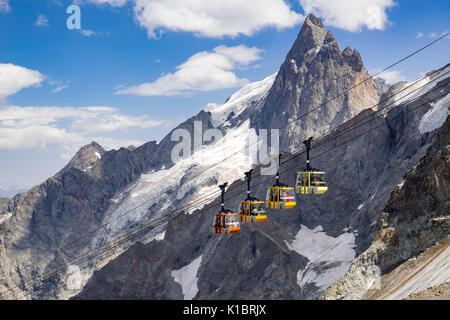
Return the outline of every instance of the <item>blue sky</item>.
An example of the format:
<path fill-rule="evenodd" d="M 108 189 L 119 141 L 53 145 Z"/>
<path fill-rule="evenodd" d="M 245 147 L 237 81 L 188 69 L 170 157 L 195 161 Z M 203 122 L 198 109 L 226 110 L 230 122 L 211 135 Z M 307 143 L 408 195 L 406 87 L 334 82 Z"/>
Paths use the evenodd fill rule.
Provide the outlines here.
<path fill-rule="evenodd" d="M 272 0 L 224 1 L 199 0 L 194 9 L 181 0 L 88 0 L 72 1 L 0 0 L 0 82 L 6 89 L 0 89 L 0 148 L 0 181 L 29 185 L 40 183 L 63 167 L 80 146 L 93 140 L 111 148 L 161 139 L 178 123 L 195 114 L 209 103 L 221 103 L 247 81 L 257 81 L 277 71 L 296 37 L 306 14 L 312 12 L 324 20 L 326 28 L 333 32 L 342 49 L 348 46 L 359 51 L 369 72 L 375 72 L 449 31 L 450 2 L 443 0 L 420 1 L 412 0 L 331 1 L 327 0 Z M 422 74 L 449 62 L 450 41 L 446 39 L 398 66 L 384 76 L 391 82 L 418 79 Z M 75 2 L 81 9 L 81 30 L 70 30 L 66 27 L 67 7 Z M 367 8 L 375 4 L 380 14 L 374 22 L 367 18 Z M 180 11 L 190 15 L 180 18 Z"/>

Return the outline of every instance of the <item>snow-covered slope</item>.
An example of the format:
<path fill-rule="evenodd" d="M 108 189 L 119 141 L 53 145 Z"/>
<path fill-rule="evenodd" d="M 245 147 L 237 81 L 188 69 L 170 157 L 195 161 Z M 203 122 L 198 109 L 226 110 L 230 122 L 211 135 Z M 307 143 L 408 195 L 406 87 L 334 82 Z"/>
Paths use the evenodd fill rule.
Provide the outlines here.
<path fill-rule="evenodd" d="M 441 127 L 445 121 L 447 116 L 448 110 L 450 103 L 450 95 L 446 95 L 443 99 L 431 104 L 432 108 L 423 116 L 419 125 L 419 132 L 422 134 L 435 130 Z"/>
<path fill-rule="evenodd" d="M 307 227 L 302 225 L 298 233 L 292 242 L 287 244 L 289 248 L 306 257 L 309 261 L 305 268 L 298 271 L 297 278 L 298 285 L 301 287 L 309 283 L 313 283 L 318 287 L 324 289 L 346 274 L 351 263 L 355 256 L 355 237 L 353 233 L 343 233 L 339 236 L 335 238 L 324 233 L 322 227 L 319 226 L 312 230 Z M 316 270 L 320 268 L 320 273 Z"/>
<path fill-rule="evenodd" d="M 197 283 L 198 279 L 197 274 L 199 268 L 202 261 L 202 255 L 196 259 L 189 264 L 182 268 L 177 270 L 172 270 L 171 275 L 173 276 L 175 281 L 179 283 L 182 287 L 183 295 L 184 300 L 191 300 L 194 298 L 198 291 Z"/>
<path fill-rule="evenodd" d="M 445 91 L 445 84 L 450 74 L 450 64 L 440 69 L 428 72 L 425 76 L 411 82 L 402 81 L 390 87 L 385 94 L 381 97 L 383 101 L 380 104 L 379 108 L 383 109 L 382 113 L 385 114 L 390 110 L 395 107 L 412 101 L 421 97 L 437 85 L 443 87 L 435 93 L 438 94 Z M 423 122 L 420 126 L 421 133 L 429 132 L 439 127 L 444 123 L 446 116 L 442 111 L 442 103 L 444 102 L 445 98 L 437 102 L 437 108 L 434 108 L 428 112 Z M 429 131 L 423 131 L 429 129 Z"/>
<path fill-rule="evenodd" d="M 274 81 L 277 73 L 271 75 L 260 81 L 248 84 L 239 90 L 230 97 L 225 104 L 208 109 L 211 113 L 211 121 L 214 127 L 226 124 L 226 121 L 232 112 L 233 114 L 232 118 L 239 116 L 251 103 L 259 101 L 266 96 Z"/>
<path fill-rule="evenodd" d="M 393 188 L 401 182 L 403 174 L 417 163 L 431 141 L 432 135 L 421 136 L 417 128 L 424 109 L 407 115 L 387 107 L 384 119 L 371 110 L 361 111 L 374 105 L 378 99 L 375 84 L 370 81 L 316 112 L 312 111 L 329 98 L 368 77 L 358 51 L 347 48 L 342 52 L 332 33 L 325 31 L 318 18 L 308 17 L 292 49 L 278 73 L 259 82 L 247 85 L 233 95 L 221 106 L 208 107 L 206 111 L 210 113 L 209 124 L 225 133 L 224 138 L 198 151 L 191 157 L 159 171 L 145 173 L 125 191 L 117 195 L 108 215 L 113 221 L 108 233 L 112 236 L 150 219 L 168 215 L 176 208 L 195 202 L 186 213 L 202 208 L 196 215 L 188 215 L 182 224 L 167 227 L 164 241 L 147 243 L 145 248 L 154 253 L 164 270 L 172 270 L 171 276 L 161 275 L 161 268 L 151 268 L 152 277 L 142 285 L 149 296 L 158 297 L 162 294 L 177 299 L 195 296 L 200 299 L 229 298 L 317 298 L 325 288 L 346 273 L 352 260 L 364 247 L 375 227 L 375 220 Z M 321 197 L 299 197 L 299 206 L 289 212 L 269 212 L 270 219 L 256 227 L 244 226 L 242 231 L 232 237 L 216 237 L 207 232 L 214 209 L 201 207 L 217 197 L 219 193 L 217 185 L 225 181 L 236 188 L 235 200 L 226 203 L 230 209 L 237 209 L 242 192 L 237 183 L 244 171 L 255 165 L 255 161 L 245 153 L 237 152 L 245 147 L 248 137 L 256 134 L 255 129 L 275 129 L 290 126 L 281 136 L 285 151 L 294 145 L 299 145 L 306 136 L 317 136 L 355 116 L 350 122 L 367 120 L 356 132 L 351 131 L 343 135 L 337 129 L 329 143 L 319 146 L 314 153 L 328 155 L 314 160 L 318 167 L 327 168 L 330 190 Z M 83 297 L 97 297 L 99 290 L 106 293 L 114 285 L 115 277 L 105 271 L 103 277 L 93 278 Z M 289 164 L 283 179 L 287 184 L 294 184 L 297 167 L 303 167 L 305 160 L 299 158 Z M 264 197 L 269 183 L 263 177 L 255 175 L 252 194 L 260 199 Z M 126 287 L 129 281 L 141 280 L 144 275 L 128 274 L 121 284 Z M 126 219 L 115 219 L 144 202 L 146 204 L 125 215 Z M 111 263 L 113 269 L 118 268 L 124 260 L 119 258 Z M 292 120 L 307 112 L 307 117 L 297 122 Z M 367 129 L 370 133 L 357 139 L 354 137 Z M 331 146 L 349 144 L 328 153 Z M 200 255 L 203 259 L 198 269 L 194 262 Z M 436 83 L 430 77 L 426 92 Z M 234 262 L 223 269 L 223 260 Z M 112 293 L 109 297 L 121 297 Z M 331 70 L 324 65 L 334 66 Z M 211 199 L 204 198 L 211 193 Z M 134 294 L 130 287 L 128 293 Z"/>
<path fill-rule="evenodd" d="M 450 179 L 449 172 L 450 150 L 450 117 L 448 113 L 446 121 L 436 134 L 432 144 L 428 149 L 426 154 L 415 167 L 404 176 L 404 181 L 393 190 L 389 200 L 379 216 L 376 225 L 376 232 L 370 247 L 361 254 L 352 262 L 348 272 L 345 276 L 328 288 L 324 296 L 325 299 L 403 299 L 410 295 L 440 284 L 450 280 L 449 247 L 450 243 L 449 226 L 450 219 L 449 202 Z M 378 270 L 377 286 L 371 287 L 373 276 L 369 271 L 375 268 Z"/>
<path fill-rule="evenodd" d="M 114 197 L 108 215 L 107 240 L 111 239 L 123 231 L 149 219 L 155 219 L 169 214 L 179 208 L 191 203 L 184 213 L 189 214 L 205 205 L 216 197 L 219 191 L 217 185 L 226 182 L 231 183 L 242 178 L 242 173 L 255 165 L 256 160 L 247 146 L 256 139 L 256 131 L 250 127 L 249 120 L 243 121 L 232 127 L 227 127 L 227 120 L 238 117 L 242 112 L 265 98 L 276 77 L 275 73 L 258 82 L 249 83 L 232 95 L 224 104 L 207 110 L 211 113 L 210 120 L 214 128 L 221 128 L 225 133 L 222 139 L 212 144 L 204 146 L 190 157 L 179 161 L 168 169 L 164 168 L 143 174 L 135 183 L 119 194 Z M 163 231 L 163 226 L 155 230 L 155 234 Z M 102 243 L 106 240 L 101 238 Z"/>
<path fill-rule="evenodd" d="M 89 280 L 86 296 L 96 298 L 130 298 L 179 299 L 197 297 L 201 299 L 227 298 L 282 299 L 316 299 L 324 288 L 345 272 L 350 261 L 359 250 L 364 250 L 380 208 L 385 205 L 393 188 L 400 183 L 403 174 L 413 167 L 424 154 L 433 134 L 420 135 L 418 124 L 425 108 L 406 115 L 389 111 L 384 118 L 363 109 L 372 106 L 377 97 L 375 85 L 369 82 L 316 112 L 312 112 L 300 122 L 293 122 L 299 115 L 311 111 L 332 96 L 342 92 L 365 77 L 367 73 L 358 52 L 348 48 L 342 51 L 331 33 L 325 31 L 317 18 L 310 17 L 279 73 L 256 83 L 249 84 L 231 96 L 225 104 L 203 111 L 178 126 L 192 133 L 195 120 L 201 120 L 203 129 L 217 128 L 225 135 L 213 144 L 206 145 L 188 158 L 174 164 L 169 160 L 174 144 L 169 133 L 160 143 L 150 142 L 134 150 L 122 149 L 104 153 L 88 152 L 88 171 L 77 165 L 51 180 L 35 192 L 36 199 L 33 203 L 16 199 L 23 212 L 16 210 L 13 203 L 0 200 L 0 208 L 15 208 L 12 218 L 1 226 L 5 226 L 5 239 L 0 232 L 0 255 L 12 258 L 0 262 L 0 276 L 9 276 L 6 282 L 0 282 L 0 289 L 21 283 L 70 259 L 105 244 L 114 249 L 79 266 Z M 320 197 L 299 197 L 298 206 L 290 211 L 277 212 L 269 210 L 269 219 L 256 226 L 244 225 L 242 231 L 232 236 L 213 235 L 209 231 L 211 219 L 217 208 L 218 184 L 229 181 L 231 192 L 227 193 L 227 207 L 236 210 L 245 191 L 242 182 L 243 172 L 255 166 L 255 159 L 244 151 L 250 137 L 254 138 L 258 129 L 275 129 L 290 126 L 281 137 L 286 151 L 291 146 L 300 144 L 305 136 L 323 133 L 356 115 L 353 121 L 364 118 L 370 120 L 356 132 L 351 131 L 340 136 L 338 131 L 332 133 L 331 142 L 318 145 L 314 154 L 327 154 L 314 160 L 314 165 L 327 170 L 329 191 Z M 31 298 L 64 298 L 77 294 L 52 279 L 42 291 L 21 291 Z M 284 167 L 283 182 L 293 185 L 298 168 L 304 167 L 304 155 L 299 155 Z M 112 245 L 123 235 L 159 218 L 160 223 L 117 247 Z M 251 194 L 262 200 L 271 182 L 256 172 Z M 80 251 L 57 250 L 57 256 L 52 255 L 54 250 L 82 236 Z M 31 254 L 15 248 L 25 243 L 27 247 L 37 249 L 50 247 L 48 253 L 37 250 Z M 319 35 L 320 50 L 312 52 L 308 41 Z M 354 137 L 373 126 L 378 128 L 365 136 Z M 166 222 L 172 214 L 183 210 L 186 214 Z M 47 240 L 35 245 L 36 238 Z M 100 232 L 88 233 L 98 227 Z M 199 208 L 194 216 L 188 214 Z M 26 271 L 22 262 L 30 266 Z M 335 145 L 342 146 L 329 152 Z M 32 230 L 21 227 L 32 225 Z"/>
<path fill-rule="evenodd" d="M 143 221 L 160 217 L 171 213 L 174 209 L 190 203 L 197 202 L 190 206 L 185 213 L 190 213 L 200 208 L 208 202 L 206 196 L 210 200 L 217 196 L 218 190 L 217 185 L 226 182 L 231 183 L 242 178 L 242 173 L 249 169 L 255 164 L 255 160 L 248 148 L 249 142 L 255 140 L 256 132 L 249 126 L 250 120 L 244 121 L 235 127 L 228 128 L 224 127 L 225 122 L 232 112 L 235 118 L 248 107 L 264 98 L 273 83 L 274 74 L 261 81 L 247 85 L 232 95 L 226 103 L 211 110 L 211 121 L 215 127 L 223 127 L 225 134 L 221 140 L 209 145 L 204 145 L 202 149 L 194 153 L 191 157 L 181 160 L 169 168 L 143 174 L 137 181 L 123 192 L 114 197 L 113 204 L 110 208 L 108 231 L 108 237 L 112 238 L 122 231 Z M 145 204 L 138 208 L 139 204 Z"/>

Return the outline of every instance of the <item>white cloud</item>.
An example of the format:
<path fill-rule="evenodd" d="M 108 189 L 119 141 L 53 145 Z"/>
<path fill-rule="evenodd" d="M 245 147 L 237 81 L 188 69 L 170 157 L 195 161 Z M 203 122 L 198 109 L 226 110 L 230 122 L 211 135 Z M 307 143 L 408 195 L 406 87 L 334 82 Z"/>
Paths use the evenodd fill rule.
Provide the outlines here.
<path fill-rule="evenodd" d="M 87 37 L 98 36 L 110 36 L 111 34 L 110 32 L 106 32 L 98 31 L 83 29 L 84 30 L 79 30 L 81 34 Z"/>
<path fill-rule="evenodd" d="M 44 14 L 39 14 L 37 19 L 35 23 L 36 26 L 49 27 L 49 25 L 48 20 Z"/>
<path fill-rule="evenodd" d="M 205 51 L 195 54 L 182 64 L 176 67 L 177 71 L 163 75 L 158 79 L 151 83 L 146 83 L 118 91 L 116 94 L 131 94 L 143 96 L 170 96 L 186 94 L 191 94 L 200 91 L 211 91 L 220 89 L 237 87 L 245 85 L 249 81 L 246 79 L 241 79 L 237 77 L 233 70 L 245 67 L 253 62 L 261 59 L 260 53 L 263 51 L 255 47 L 250 48 L 243 45 L 231 47 L 219 46 L 210 51 Z"/>
<path fill-rule="evenodd" d="M 439 35 L 436 34 L 438 33 L 433 32 L 429 33 L 428 37 L 431 38 L 435 38 Z"/>
<path fill-rule="evenodd" d="M 116 112 L 111 112 L 110 111 L 101 113 L 98 117 L 85 117 L 76 119 L 72 124 L 71 127 L 73 130 L 87 132 L 109 132 L 119 130 L 124 130 L 128 128 L 143 128 L 156 127 L 162 125 L 164 121 L 153 120 L 147 115 L 142 116 L 138 117 L 134 116 L 120 114 Z"/>
<path fill-rule="evenodd" d="M 303 16 L 292 10 L 284 0 L 230 0 L 222 1 L 200 0 L 195 1 L 177 0 L 135 0 L 134 12 L 138 23 L 146 29 L 150 38 L 155 38 L 164 31 L 180 31 L 191 32 L 198 36 L 209 37 L 237 36 L 241 34 L 249 36 L 266 27 L 273 27 L 280 29 L 294 26 L 303 20 Z"/>
<path fill-rule="evenodd" d="M 40 126 L 36 125 L 22 128 L 4 127 L 0 125 L 0 148 L 12 150 L 15 149 L 44 148 L 49 143 L 73 143 L 80 139 L 79 135 L 72 134 L 68 134 L 65 129 L 62 129 L 44 125 Z"/>
<path fill-rule="evenodd" d="M 416 37 L 417 38 L 422 38 L 423 37 L 423 33 L 421 32 L 417 32 Z"/>
<path fill-rule="evenodd" d="M 400 70 L 394 70 L 390 71 L 385 71 L 378 75 L 376 76 L 386 80 L 386 83 L 391 84 L 395 84 L 401 81 L 409 81 L 407 76 Z M 375 74 L 382 70 L 377 69 L 370 71 L 370 74 Z"/>
<path fill-rule="evenodd" d="M 0 0 L 0 12 L 7 12 L 11 10 L 9 9 L 11 9 L 9 4 L 9 0 Z"/>
<path fill-rule="evenodd" d="M 64 89 L 68 88 L 69 86 L 65 84 L 60 84 L 62 85 L 57 85 L 52 91 L 52 93 L 57 93 L 63 90 Z"/>
<path fill-rule="evenodd" d="M 96 35 L 100 35 L 101 33 L 91 30 L 80 30 L 80 33 L 85 36 L 88 37 L 94 36 Z"/>
<path fill-rule="evenodd" d="M 300 3 L 306 14 L 312 13 L 324 19 L 325 24 L 353 32 L 361 30 L 363 26 L 367 27 L 369 29 L 384 29 L 386 24 L 388 23 L 387 15 L 385 11 L 397 4 L 392 0 L 342 0 L 338 1 L 334 0 L 299 0 Z"/>
<path fill-rule="evenodd" d="M 48 80 L 48 84 L 55 87 L 56 88 L 53 88 L 51 92 L 53 93 L 57 93 L 69 87 L 70 81 L 65 81 L 58 79 L 56 80 Z"/>
<path fill-rule="evenodd" d="M 126 4 L 127 2 L 127 0 L 89 0 L 89 2 L 94 3 L 99 5 L 108 4 L 114 7 L 120 7 Z"/>
<path fill-rule="evenodd" d="M 204 111 L 211 111 L 215 109 L 219 106 L 219 104 L 211 102 L 210 103 L 206 103 L 208 104 L 204 107 L 203 108 Z"/>
<path fill-rule="evenodd" d="M 9 96 L 16 93 L 24 88 L 40 85 L 45 78 L 45 76 L 38 71 L 25 68 L 17 65 L 0 63 L 0 104 Z"/>
<path fill-rule="evenodd" d="M 125 146 L 120 143 L 129 143 L 129 140 L 119 140 L 104 136 L 100 134 L 122 131 L 132 128 L 147 128 L 161 126 L 166 122 L 151 119 L 148 115 L 138 117 L 123 115 L 115 108 L 102 106 L 80 107 L 26 107 L 10 106 L 0 109 L 0 149 L 20 149 L 41 148 L 51 144 L 56 144 L 71 149 L 75 149 L 93 140 L 104 141 L 111 146 Z"/>

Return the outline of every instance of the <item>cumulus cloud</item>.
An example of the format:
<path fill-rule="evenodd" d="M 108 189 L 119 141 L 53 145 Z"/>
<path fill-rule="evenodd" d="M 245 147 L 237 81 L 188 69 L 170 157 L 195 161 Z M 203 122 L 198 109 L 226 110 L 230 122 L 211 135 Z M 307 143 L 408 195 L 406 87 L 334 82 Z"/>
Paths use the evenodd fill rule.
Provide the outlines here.
<path fill-rule="evenodd" d="M 126 130 L 132 128 L 149 128 L 163 125 L 164 121 L 153 120 L 147 115 L 139 117 L 121 114 L 116 108 L 104 106 L 78 107 L 26 107 L 10 106 L 0 109 L 0 149 L 21 149 L 40 148 L 49 144 L 55 144 L 72 148 L 78 148 L 83 144 L 92 140 L 105 141 L 112 146 L 120 145 L 124 141 L 102 136 L 101 134 Z"/>
<path fill-rule="evenodd" d="M 417 32 L 416 37 L 417 38 L 422 38 L 423 37 L 423 33 L 421 32 Z"/>
<path fill-rule="evenodd" d="M 200 0 L 195 1 L 177 0 L 135 0 L 134 14 L 139 24 L 146 29 L 150 38 L 157 38 L 163 31 L 180 31 L 191 32 L 198 36 L 205 37 L 218 37 L 229 36 L 234 37 L 241 34 L 249 36 L 266 27 L 273 27 L 280 29 L 294 26 L 302 21 L 304 17 L 300 14 L 292 10 L 284 0 L 230 0 L 222 1 Z"/>
<path fill-rule="evenodd" d="M 211 91 L 220 89 L 237 87 L 242 86 L 248 83 L 248 79 L 239 79 L 233 71 L 234 70 L 245 67 L 253 62 L 261 59 L 261 49 L 254 47 L 250 48 L 243 45 L 231 47 L 219 46 L 210 51 L 205 51 L 197 53 L 192 56 L 184 63 L 176 67 L 177 71 L 173 73 L 164 74 L 154 82 L 141 84 L 136 86 L 117 91 L 116 94 L 130 94 L 144 96 L 170 96 L 187 94 L 191 94 L 200 91 Z"/>
<path fill-rule="evenodd" d="M 312 13 L 324 19 L 325 24 L 353 32 L 361 30 L 364 26 L 370 29 L 384 29 L 388 22 L 386 10 L 392 7 L 396 4 L 393 0 L 342 0 L 338 1 L 334 0 L 298 0 L 306 14 Z"/>
<path fill-rule="evenodd" d="M 0 63 L 0 103 L 5 100 L 8 96 L 12 95 L 25 88 L 32 86 L 37 86 L 41 84 L 41 82 L 45 80 L 45 76 L 38 71 L 29 69 L 9 63 L 8 64 Z"/>
<path fill-rule="evenodd" d="M 9 0 L 0 0 L 0 12 L 7 12 L 11 10 L 9 9 L 11 9 L 9 4 Z"/>
<path fill-rule="evenodd" d="M 48 20 L 44 14 L 39 14 L 35 23 L 36 26 L 45 27 L 49 27 L 49 25 Z"/>

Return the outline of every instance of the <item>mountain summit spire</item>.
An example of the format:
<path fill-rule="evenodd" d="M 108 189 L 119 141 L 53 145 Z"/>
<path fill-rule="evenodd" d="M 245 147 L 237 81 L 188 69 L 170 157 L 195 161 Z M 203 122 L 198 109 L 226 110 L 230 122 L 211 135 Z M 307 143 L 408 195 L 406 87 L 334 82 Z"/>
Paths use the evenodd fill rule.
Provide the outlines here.
<path fill-rule="evenodd" d="M 322 45 L 327 35 L 327 33 L 321 20 L 310 13 L 306 18 L 302 27 L 289 53 L 288 52 L 288 57 L 293 59 L 297 59 L 311 49 Z"/>
<path fill-rule="evenodd" d="M 361 111 L 377 102 L 376 89 L 374 82 L 370 79 L 356 88 L 349 90 L 354 85 L 370 77 L 364 66 L 358 51 L 348 48 L 341 52 L 340 47 L 332 32 L 326 30 L 320 19 L 310 13 L 306 18 L 293 45 L 279 71 L 272 87 L 269 92 L 259 115 L 255 117 L 253 124 L 258 128 L 281 128 L 280 147 L 284 151 L 301 146 L 302 141 L 310 136 L 319 135 L 350 119 Z M 328 102 L 331 97 L 337 97 Z M 295 121 L 301 115 L 305 115 Z"/>

